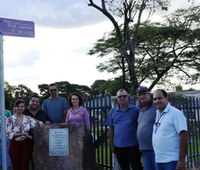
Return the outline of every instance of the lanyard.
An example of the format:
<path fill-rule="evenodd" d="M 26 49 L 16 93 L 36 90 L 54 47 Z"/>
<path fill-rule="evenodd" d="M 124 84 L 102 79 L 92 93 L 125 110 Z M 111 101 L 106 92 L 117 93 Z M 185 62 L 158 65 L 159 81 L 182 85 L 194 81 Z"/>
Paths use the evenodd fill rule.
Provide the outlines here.
<path fill-rule="evenodd" d="M 155 135 L 159 126 L 160 127 L 162 121 L 166 113 L 167 112 L 164 112 L 160 114 L 156 114 L 158 115 L 156 118 L 156 122 L 154 123 L 156 127 L 154 131 Z"/>

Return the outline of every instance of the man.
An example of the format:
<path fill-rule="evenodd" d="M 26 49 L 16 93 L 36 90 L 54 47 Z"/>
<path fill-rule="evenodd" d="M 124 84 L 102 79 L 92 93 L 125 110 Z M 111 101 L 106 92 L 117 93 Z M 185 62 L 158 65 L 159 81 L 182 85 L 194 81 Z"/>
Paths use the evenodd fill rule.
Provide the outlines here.
<path fill-rule="evenodd" d="M 187 124 L 186 119 L 184 115 L 181 111 L 170 105 L 168 101 L 168 96 L 166 91 L 162 89 L 159 89 L 154 92 L 153 97 L 154 102 L 157 108 L 157 113 L 155 122 L 153 130 L 153 146 L 155 153 L 155 157 L 158 169 L 159 170 L 184 170 L 186 169 L 186 165 L 185 158 L 186 158 L 188 141 Z"/>
<path fill-rule="evenodd" d="M 40 99 L 38 95 L 37 94 L 33 94 L 30 99 L 29 104 L 29 106 L 24 110 L 24 114 L 32 117 L 36 119 L 36 120 L 40 120 L 41 121 L 45 124 L 51 124 L 51 120 L 50 118 L 44 110 L 40 109 Z"/>
<path fill-rule="evenodd" d="M 33 94 L 30 99 L 29 104 L 29 106 L 24 110 L 24 114 L 32 117 L 36 119 L 37 120 L 41 121 L 45 124 L 51 124 L 51 120 L 47 114 L 44 110 L 40 109 L 40 99 L 38 95 L 37 94 Z M 33 159 L 31 154 L 31 158 L 32 170 L 34 170 L 34 164 Z M 33 146 L 34 140 L 33 138 L 31 145 L 32 143 L 32 148 L 33 150 Z M 33 136 L 32 132 L 30 132 L 30 135 Z"/>
<path fill-rule="evenodd" d="M 134 106 L 129 104 L 129 99 L 128 94 L 124 89 L 120 89 L 117 93 L 117 101 L 118 105 L 111 109 L 109 116 L 106 123 L 109 127 L 109 137 L 110 141 L 111 151 L 115 153 L 116 156 L 122 170 L 130 170 L 130 165 L 132 166 L 133 170 L 139 170 L 143 169 L 142 166 L 140 159 L 141 159 L 138 143 L 136 132 L 137 132 L 137 121 L 139 113 L 139 109 L 138 108 Z"/>
<path fill-rule="evenodd" d="M 152 144 L 152 138 L 153 126 L 155 121 L 156 113 L 156 108 L 154 104 L 150 93 L 147 87 L 143 86 L 140 86 L 137 90 L 137 97 L 139 101 L 141 106 L 139 115 L 138 119 L 138 123 L 137 136 L 139 143 L 139 147 L 142 154 L 143 163 L 144 167 L 144 170 L 156 170 L 155 156 Z"/>
<path fill-rule="evenodd" d="M 52 121 L 52 123 L 59 123 L 64 122 L 65 117 L 67 113 L 68 105 L 66 99 L 58 95 L 58 89 L 56 84 L 54 83 L 53 83 L 49 85 L 49 89 L 50 97 L 45 100 L 44 101 L 42 105 L 42 109 L 47 112 Z"/>

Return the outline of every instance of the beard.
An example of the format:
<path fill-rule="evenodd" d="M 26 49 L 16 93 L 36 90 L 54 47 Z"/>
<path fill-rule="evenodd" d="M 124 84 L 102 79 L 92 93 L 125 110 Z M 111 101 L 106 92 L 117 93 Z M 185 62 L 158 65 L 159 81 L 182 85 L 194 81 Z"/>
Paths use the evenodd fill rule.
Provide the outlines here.
<path fill-rule="evenodd" d="M 35 104 L 31 104 L 33 105 L 30 105 L 30 109 L 34 110 L 38 110 L 39 109 L 39 105 Z"/>

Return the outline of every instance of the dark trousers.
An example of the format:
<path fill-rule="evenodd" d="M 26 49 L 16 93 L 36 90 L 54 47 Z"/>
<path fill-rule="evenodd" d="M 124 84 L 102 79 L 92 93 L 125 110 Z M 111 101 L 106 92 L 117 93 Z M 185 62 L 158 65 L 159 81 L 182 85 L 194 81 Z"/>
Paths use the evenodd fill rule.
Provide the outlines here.
<path fill-rule="evenodd" d="M 31 156 L 31 143 L 30 139 L 26 139 L 22 141 L 19 141 L 11 140 L 9 146 L 9 154 L 10 156 L 13 169 L 14 170 L 29 170 L 29 163 Z"/>
<path fill-rule="evenodd" d="M 122 170 L 130 170 L 130 164 L 133 170 L 141 170 L 143 169 L 141 161 L 141 155 L 139 150 L 139 146 L 137 145 L 138 146 L 128 147 L 117 147 L 113 148 L 115 149 L 115 154 L 119 163 L 120 166 Z"/>
<path fill-rule="evenodd" d="M 30 140 L 31 142 L 31 159 L 30 157 L 31 165 L 31 170 L 35 170 L 34 165 L 33 155 L 33 151 L 34 139 Z"/>

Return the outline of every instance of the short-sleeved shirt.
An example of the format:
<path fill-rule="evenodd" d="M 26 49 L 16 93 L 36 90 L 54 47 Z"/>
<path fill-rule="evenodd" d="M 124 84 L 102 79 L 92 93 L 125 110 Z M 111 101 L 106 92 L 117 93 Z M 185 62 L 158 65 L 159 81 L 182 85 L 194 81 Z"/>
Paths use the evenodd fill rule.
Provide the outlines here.
<path fill-rule="evenodd" d="M 30 112 L 28 108 L 27 107 L 24 111 L 24 115 L 27 115 L 36 119 L 37 120 L 42 121 L 44 123 L 47 121 L 52 122 L 50 118 L 47 113 L 43 110 L 42 109 L 38 110 L 38 112 L 34 115 Z"/>
<path fill-rule="evenodd" d="M 153 139 L 152 137 L 153 146 L 155 154 L 155 158 L 157 163 L 164 163 L 172 161 L 177 161 L 179 160 L 180 142 L 180 135 L 179 135 L 181 131 L 187 131 L 187 124 L 185 115 L 179 110 L 172 106 L 168 103 L 168 104 L 162 113 L 160 113 L 158 109 L 157 112 L 155 123 L 153 129 Z"/>
<path fill-rule="evenodd" d="M 113 145 L 117 147 L 129 147 L 138 145 L 137 134 L 137 125 L 138 125 L 137 121 L 139 113 L 139 108 L 130 104 L 129 104 L 126 110 L 119 110 L 121 109 L 117 106 L 111 109 L 107 120 L 106 123 L 109 127 L 114 129 L 114 138 Z"/>
<path fill-rule="evenodd" d="M 59 96 L 59 97 L 55 99 L 49 98 L 45 100 L 44 101 L 42 105 L 42 109 L 46 112 L 47 112 L 48 115 L 52 121 L 52 123 L 61 123 L 62 119 L 63 119 L 64 113 L 68 108 L 68 106 L 67 102 L 65 98 Z"/>
<path fill-rule="evenodd" d="M 139 142 L 139 146 L 140 150 L 153 150 L 152 142 L 152 138 L 153 126 L 155 122 L 156 115 L 156 111 L 157 109 L 153 103 L 152 101 L 146 109 L 142 109 L 141 107 L 138 119 L 138 123 L 137 136 Z"/>

